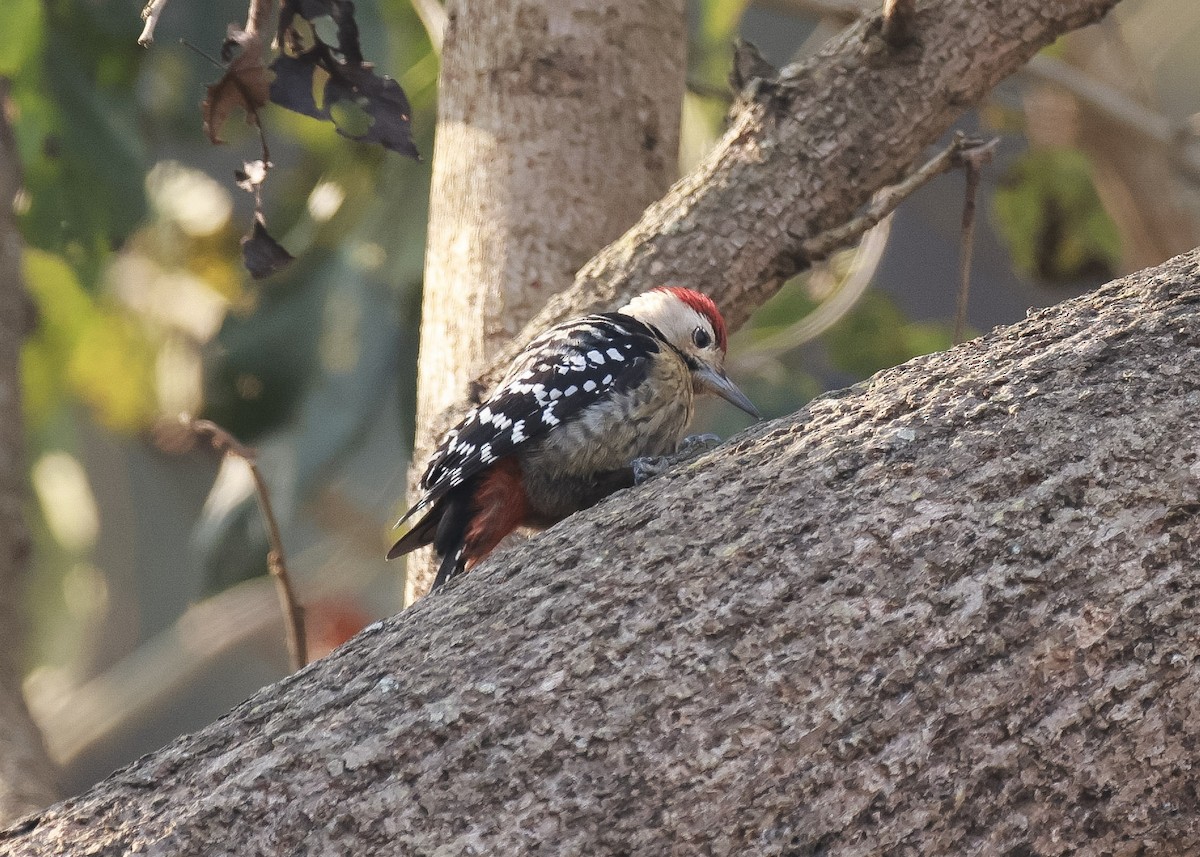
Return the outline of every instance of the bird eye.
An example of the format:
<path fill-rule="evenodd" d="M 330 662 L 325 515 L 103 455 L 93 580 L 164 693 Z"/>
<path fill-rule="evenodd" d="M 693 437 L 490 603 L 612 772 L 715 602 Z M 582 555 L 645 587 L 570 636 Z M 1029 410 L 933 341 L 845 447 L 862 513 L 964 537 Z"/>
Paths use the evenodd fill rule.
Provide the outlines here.
<path fill-rule="evenodd" d="M 692 337 L 695 346 L 702 349 L 709 347 L 712 343 L 712 336 L 708 331 L 701 327 L 697 327 L 693 332 Z"/>

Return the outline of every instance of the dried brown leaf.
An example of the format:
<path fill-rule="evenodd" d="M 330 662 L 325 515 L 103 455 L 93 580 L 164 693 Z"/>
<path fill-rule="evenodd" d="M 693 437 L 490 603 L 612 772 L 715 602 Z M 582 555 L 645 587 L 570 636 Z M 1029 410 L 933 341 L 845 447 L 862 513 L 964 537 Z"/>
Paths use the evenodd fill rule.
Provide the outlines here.
<path fill-rule="evenodd" d="M 207 87 L 207 95 L 202 104 L 205 131 L 212 144 L 222 144 L 221 130 L 234 110 L 240 108 L 245 112 L 247 124 L 258 126 L 258 110 L 270 100 L 270 77 L 264 61 L 263 43 L 260 37 L 231 26 L 225 49 L 236 46 L 242 50 L 230 61 L 223 76 L 218 82 Z"/>

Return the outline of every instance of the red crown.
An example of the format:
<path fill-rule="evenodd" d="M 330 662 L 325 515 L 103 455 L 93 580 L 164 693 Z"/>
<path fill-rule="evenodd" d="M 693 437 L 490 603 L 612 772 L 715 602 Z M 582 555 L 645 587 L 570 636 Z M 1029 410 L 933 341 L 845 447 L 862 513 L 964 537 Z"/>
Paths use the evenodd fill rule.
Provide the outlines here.
<path fill-rule="evenodd" d="M 711 298 L 697 291 L 683 287 L 671 286 L 662 286 L 652 290 L 668 292 L 708 319 L 712 326 L 717 343 L 723 353 L 727 351 L 728 341 L 727 329 L 723 318 L 718 308 Z"/>

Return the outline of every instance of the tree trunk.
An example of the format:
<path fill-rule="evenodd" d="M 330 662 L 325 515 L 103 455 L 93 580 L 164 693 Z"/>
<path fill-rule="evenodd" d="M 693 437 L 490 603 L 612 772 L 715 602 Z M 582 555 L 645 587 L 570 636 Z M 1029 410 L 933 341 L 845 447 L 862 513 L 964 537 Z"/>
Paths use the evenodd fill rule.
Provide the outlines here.
<path fill-rule="evenodd" d="M 23 575 L 29 558 L 30 536 L 24 524 L 23 510 L 25 503 L 24 430 L 21 413 L 19 352 L 32 312 L 21 278 L 22 243 L 13 212 L 13 202 L 20 188 L 20 172 L 15 143 L 8 122 L 8 82 L 0 77 L 0 825 L 50 803 L 55 797 L 52 768 L 41 738 L 26 709 L 22 693 L 23 659 Z"/>
<path fill-rule="evenodd" d="M 1200 568 L 1200 442 L 1200 250 L 944 353 L 922 357 L 740 436 L 714 453 L 575 516 L 540 537 L 502 552 L 444 592 L 361 634 L 334 654 L 257 695 L 220 722 L 130 766 L 98 787 L 0 836 L 8 854 L 118 853 L 591 854 L 1194 854 L 1199 846 L 1193 727 L 1200 715 Z"/>
<path fill-rule="evenodd" d="M 449 5 L 439 89 L 439 116 L 434 159 L 419 368 L 416 461 L 420 466 L 447 424 L 444 414 L 467 400 L 468 382 L 492 361 L 552 295 L 570 286 L 575 272 L 601 247 L 618 237 L 668 186 L 677 173 L 678 129 L 685 74 L 685 38 L 682 0 L 559 0 L 550 3 L 525 0 L 453 0 Z M 427 562 L 409 562 L 409 595 L 426 590 L 432 578 Z"/>

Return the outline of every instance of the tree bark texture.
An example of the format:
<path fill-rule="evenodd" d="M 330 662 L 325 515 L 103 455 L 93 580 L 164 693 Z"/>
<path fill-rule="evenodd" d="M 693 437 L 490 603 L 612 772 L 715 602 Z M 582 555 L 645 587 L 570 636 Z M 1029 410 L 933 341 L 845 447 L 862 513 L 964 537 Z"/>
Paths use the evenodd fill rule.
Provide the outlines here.
<path fill-rule="evenodd" d="M 447 424 L 434 419 L 467 399 L 469 382 L 516 336 L 549 296 L 569 286 L 576 271 L 599 249 L 625 231 L 675 179 L 686 48 L 682 0 L 555 0 L 551 3 L 526 0 L 453 0 L 449 5 L 439 90 L 439 115 L 434 157 L 418 380 L 417 461 L 420 465 Z M 423 592 L 433 577 L 420 562 L 410 562 L 410 588 L 419 583 Z"/>
<path fill-rule="evenodd" d="M 27 498 L 25 487 L 24 435 L 20 391 L 20 352 L 26 329 L 31 320 L 31 308 L 21 277 L 22 242 L 13 213 L 13 202 L 20 189 L 19 162 L 7 116 L 8 82 L 0 78 L 0 825 L 54 801 L 53 768 L 45 752 L 40 734 L 28 715 L 22 692 L 23 662 L 23 576 L 29 557 L 31 538 L 22 515 Z"/>
<path fill-rule="evenodd" d="M 1200 707 L 1200 437 L 1200 250 L 954 349 L 915 360 L 737 437 L 712 454 L 606 501 L 527 542 L 502 551 L 443 592 L 364 632 L 330 656 L 260 693 L 210 728 L 186 737 L 0 837 L 10 855 L 153 853 L 176 854 L 754 854 L 758 855 L 1189 854 L 1200 846 L 1195 750 Z"/>
<path fill-rule="evenodd" d="M 571 315 L 619 305 L 630 296 L 662 284 L 688 285 L 714 297 L 734 330 L 792 275 L 812 262 L 801 249 L 813 237 L 843 223 L 880 188 L 896 180 L 960 115 L 1058 35 L 1100 19 L 1118 0 L 994 0 L 990 2 L 931 0 L 919 4 L 912 25 L 913 42 L 898 50 L 882 40 L 880 13 L 857 22 L 805 63 L 784 68 L 778 80 L 751 82 L 734 105 L 726 134 L 702 164 L 648 209 L 633 228 L 595 257 L 579 273 L 572 288 L 553 298 L 479 380 L 490 387 L 516 351 L 541 329 Z"/>

